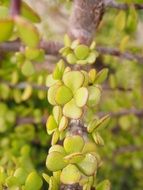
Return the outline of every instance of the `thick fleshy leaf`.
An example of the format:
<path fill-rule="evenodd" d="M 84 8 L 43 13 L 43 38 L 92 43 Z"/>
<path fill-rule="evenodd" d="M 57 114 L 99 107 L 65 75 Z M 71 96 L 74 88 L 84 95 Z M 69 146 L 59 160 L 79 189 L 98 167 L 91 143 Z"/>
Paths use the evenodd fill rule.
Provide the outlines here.
<path fill-rule="evenodd" d="M 99 87 L 93 86 L 89 86 L 88 89 L 89 95 L 87 103 L 88 106 L 92 107 L 96 106 L 99 102 L 101 97 L 101 91 Z"/>
<path fill-rule="evenodd" d="M 74 92 L 79 88 L 81 87 L 84 81 L 84 75 L 79 71 L 68 71 L 70 72 L 66 72 L 63 77 L 63 81 L 66 86 L 68 87 Z"/>
<path fill-rule="evenodd" d="M 21 13 L 25 18 L 26 18 L 35 23 L 39 23 L 41 20 L 39 16 L 28 4 L 23 1 L 22 0 Z"/>
<path fill-rule="evenodd" d="M 77 153 L 73 153 L 64 157 L 65 162 L 67 162 L 69 164 L 74 164 L 79 162 L 83 160 L 84 159 L 84 155 L 82 153 L 76 152 Z"/>
<path fill-rule="evenodd" d="M 95 69 L 91 69 L 88 74 L 89 78 L 89 82 L 93 84 L 95 80 L 96 76 L 97 73 Z"/>
<path fill-rule="evenodd" d="M 79 163 L 77 165 L 81 172 L 83 172 L 85 175 L 90 176 L 95 174 L 97 170 L 97 159 L 91 154 L 86 154 L 85 158 Z"/>
<path fill-rule="evenodd" d="M 59 106 L 54 106 L 53 111 L 53 115 L 55 120 L 57 124 L 59 123 L 62 117 L 62 108 Z"/>
<path fill-rule="evenodd" d="M 65 69 L 65 65 L 63 60 L 60 60 L 56 65 L 56 66 L 53 73 L 53 78 L 57 80 L 62 79 L 63 74 Z"/>
<path fill-rule="evenodd" d="M 60 81 L 54 79 L 52 74 L 49 74 L 47 77 L 46 82 L 46 86 L 50 87 Z"/>
<path fill-rule="evenodd" d="M 18 178 L 14 176 L 10 176 L 6 178 L 6 182 L 5 180 L 7 186 L 12 189 L 12 188 L 16 187 L 20 185 Z"/>
<path fill-rule="evenodd" d="M 110 114 L 106 115 L 99 119 L 96 124 L 94 129 L 97 131 L 105 128 L 110 120 L 110 115 L 108 115 Z"/>
<path fill-rule="evenodd" d="M 49 88 L 48 93 L 48 99 L 49 103 L 53 105 L 57 105 L 56 101 L 55 100 L 56 93 L 58 88 L 59 88 L 61 84 L 58 83 L 54 85 Z"/>
<path fill-rule="evenodd" d="M 109 180 L 105 180 L 101 182 L 97 185 L 96 189 L 99 190 L 110 190 L 111 188 L 111 184 Z"/>
<path fill-rule="evenodd" d="M 72 42 L 70 38 L 67 34 L 65 34 L 64 39 L 64 44 L 66 47 L 70 47 Z"/>
<path fill-rule="evenodd" d="M 40 49 L 27 47 L 25 49 L 25 55 L 27 59 L 32 60 L 36 59 L 39 55 L 40 53 Z"/>
<path fill-rule="evenodd" d="M 65 138 L 64 143 L 64 148 L 67 153 L 70 153 L 81 152 L 83 148 L 84 144 L 84 140 L 81 136 L 77 135 L 73 136 L 69 136 Z"/>
<path fill-rule="evenodd" d="M 66 129 L 68 125 L 68 118 L 64 116 L 63 116 L 60 121 L 59 126 L 59 131 L 62 131 Z"/>
<path fill-rule="evenodd" d="M 92 136 L 96 144 L 99 145 L 104 146 L 104 140 L 103 139 L 98 132 L 94 132 L 93 131 Z"/>
<path fill-rule="evenodd" d="M 46 125 L 47 131 L 48 134 L 54 133 L 52 132 L 58 127 L 56 122 L 53 116 L 54 115 L 50 115 L 48 118 Z"/>
<path fill-rule="evenodd" d="M 88 142 L 86 142 L 83 148 L 82 153 L 83 153 L 86 154 L 84 153 L 96 152 L 97 150 L 96 144 L 94 142 L 90 141 Z"/>
<path fill-rule="evenodd" d="M 21 70 L 23 74 L 23 75 L 28 76 L 32 76 L 30 75 L 34 74 L 35 70 L 33 65 L 31 61 L 27 60 L 26 60 L 22 66 Z"/>
<path fill-rule="evenodd" d="M 69 53 L 71 54 L 68 54 L 66 58 L 68 63 L 72 64 L 76 64 L 77 60 L 77 59 L 74 53 Z"/>
<path fill-rule="evenodd" d="M 82 115 L 82 109 L 76 106 L 75 100 L 73 98 L 71 101 L 66 104 L 65 105 L 63 109 L 63 112 L 64 116 L 74 119 L 77 119 L 81 117 Z"/>
<path fill-rule="evenodd" d="M 4 6 L 0 6 L 0 19 L 6 18 L 7 17 L 9 13 L 9 9 L 8 8 Z"/>
<path fill-rule="evenodd" d="M 4 18 L 6 19 L 0 19 L 0 42 L 2 42 L 8 40 L 11 36 L 13 31 L 14 25 L 14 21 L 13 20 L 9 18 Z"/>
<path fill-rule="evenodd" d="M 88 97 L 88 91 L 86 87 L 82 87 L 80 88 L 76 91 L 76 92 L 74 97 L 76 104 L 78 107 L 82 107 L 86 104 Z"/>
<path fill-rule="evenodd" d="M 99 72 L 98 73 L 95 80 L 95 83 L 99 84 L 103 83 L 106 79 L 108 75 L 108 69 L 106 68 L 104 69 L 103 69 Z"/>
<path fill-rule="evenodd" d="M 59 186 L 56 180 L 53 176 L 51 176 L 49 182 L 49 186 L 48 190 L 59 190 Z"/>
<path fill-rule="evenodd" d="M 28 172 L 23 168 L 19 168 L 15 170 L 17 171 L 14 172 L 14 176 L 18 179 L 20 184 L 23 185 L 25 182 L 28 175 Z"/>
<path fill-rule="evenodd" d="M 38 31 L 36 27 L 32 24 L 23 18 L 18 16 L 14 18 L 16 19 L 15 20 L 18 31 L 19 36 L 21 39 L 27 46 L 32 47 L 33 47 L 33 48 L 38 46 L 40 39 Z"/>
<path fill-rule="evenodd" d="M 31 172 L 28 176 L 25 183 L 25 190 L 40 190 L 40 189 L 42 186 L 43 182 L 40 176 L 34 171 L 35 172 Z"/>
<path fill-rule="evenodd" d="M 54 151 L 50 153 L 47 157 L 46 161 L 46 165 L 49 170 L 54 172 L 62 169 L 67 165 L 64 161 L 64 157 L 65 155 L 60 152 L 59 152 Z"/>
<path fill-rule="evenodd" d="M 81 177 L 81 175 L 78 169 L 75 165 L 69 164 L 68 166 L 63 169 L 61 175 L 60 179 L 63 184 L 73 184 L 78 183 Z"/>
<path fill-rule="evenodd" d="M 95 119 L 91 121 L 90 121 L 87 127 L 87 131 L 90 133 L 93 132 L 96 127 L 97 121 L 99 120 Z"/>
<path fill-rule="evenodd" d="M 86 58 L 86 56 L 87 58 L 89 54 L 89 50 L 88 46 L 84 45 L 79 45 L 75 48 L 74 52 L 77 58 L 82 60 Z"/>
<path fill-rule="evenodd" d="M 56 92 L 55 100 L 57 104 L 62 105 L 66 104 L 68 102 L 72 99 L 73 95 L 71 90 L 67 87 L 63 85 L 59 87 Z"/>
<path fill-rule="evenodd" d="M 66 153 L 63 147 L 63 146 L 56 144 L 57 145 L 53 145 L 49 150 L 49 154 L 52 152 L 59 152 L 63 154 L 64 155 L 66 155 Z"/>
<path fill-rule="evenodd" d="M 90 53 L 88 59 L 87 57 L 87 61 L 90 65 L 91 64 L 95 63 L 96 59 L 97 58 L 99 54 L 98 53 L 94 51 L 95 52 L 92 52 Z"/>
<path fill-rule="evenodd" d="M 60 134 L 59 135 L 59 130 L 57 130 L 59 129 L 55 130 L 52 137 L 51 144 L 54 145 L 58 142 Z"/>
<path fill-rule="evenodd" d="M 82 86 L 87 87 L 89 83 L 89 77 L 87 72 L 83 70 L 81 70 L 81 71 L 84 76 L 84 81 Z"/>

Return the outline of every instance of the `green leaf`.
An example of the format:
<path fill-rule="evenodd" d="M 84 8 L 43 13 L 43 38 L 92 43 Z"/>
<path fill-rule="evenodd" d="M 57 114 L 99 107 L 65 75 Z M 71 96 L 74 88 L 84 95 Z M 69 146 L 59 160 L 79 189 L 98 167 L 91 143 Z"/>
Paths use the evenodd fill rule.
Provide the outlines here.
<path fill-rule="evenodd" d="M 56 103 L 60 105 L 64 105 L 65 104 L 71 100 L 73 95 L 71 90 L 67 87 L 63 85 L 61 86 L 57 89 L 55 99 Z"/>
<path fill-rule="evenodd" d="M 84 140 L 81 136 L 77 135 L 73 136 L 70 136 L 66 137 L 63 144 L 64 144 L 64 148 L 67 153 L 69 154 L 70 153 L 81 152 L 84 146 Z"/>
<path fill-rule="evenodd" d="M 16 18 L 15 16 L 15 22 L 18 30 L 18 34 L 21 39 L 25 44 L 26 45 L 33 48 L 37 47 L 39 45 L 40 39 L 38 31 L 36 27 L 25 19 L 21 17 L 17 16 Z"/>
<path fill-rule="evenodd" d="M 0 19 L 0 42 L 3 42 L 7 40 L 11 37 L 14 27 L 14 21 L 10 18 L 6 18 L 4 19 Z"/>
<path fill-rule="evenodd" d="M 89 53 L 89 47 L 85 45 L 78 45 L 74 50 L 74 52 L 77 58 L 82 60 L 88 57 Z"/>
<path fill-rule="evenodd" d="M 52 152 L 47 156 L 46 163 L 47 168 L 51 171 L 54 172 L 62 169 L 67 165 L 64 161 L 64 157 L 65 155 L 60 152 L 52 151 L 54 152 Z"/>
<path fill-rule="evenodd" d="M 65 69 L 65 65 L 63 60 L 61 60 L 56 64 L 56 68 L 54 70 L 53 74 L 53 78 L 59 80 L 57 79 L 62 79 L 63 74 Z"/>
<path fill-rule="evenodd" d="M 93 119 L 95 120 L 90 121 L 87 127 L 87 131 L 90 133 L 93 132 L 96 127 L 97 121 L 97 119 Z"/>
<path fill-rule="evenodd" d="M 39 23 L 41 20 L 39 16 L 26 2 L 22 1 L 21 12 L 22 15 L 26 18 L 35 23 Z"/>
<path fill-rule="evenodd" d="M 34 67 L 31 61 L 27 60 L 26 60 L 22 66 L 21 70 L 23 74 L 23 75 L 28 76 L 26 77 L 33 75 L 35 71 Z"/>
<path fill-rule="evenodd" d="M 86 104 L 88 97 L 88 92 L 87 88 L 83 87 L 79 88 L 76 92 L 74 97 L 76 104 L 78 107 L 82 107 Z"/>
<path fill-rule="evenodd" d="M 14 176 L 8 176 L 10 177 L 6 178 L 6 183 L 9 188 L 16 187 L 20 185 L 18 178 Z"/>
<path fill-rule="evenodd" d="M 52 146 L 51 147 L 49 150 L 49 154 L 52 152 L 59 152 L 65 155 L 66 155 L 66 153 L 63 147 L 63 146 L 57 144 Z"/>
<path fill-rule="evenodd" d="M 81 172 L 82 172 L 86 175 L 88 176 L 92 176 L 96 173 L 97 169 L 97 159 L 91 154 L 86 154 L 85 158 L 79 163 L 77 165 Z"/>
<path fill-rule="evenodd" d="M 64 44 L 66 47 L 70 47 L 72 42 L 70 38 L 66 33 L 64 36 Z"/>
<path fill-rule="evenodd" d="M 59 106 L 54 106 L 53 111 L 53 115 L 55 120 L 57 124 L 59 123 L 62 117 L 62 108 Z"/>
<path fill-rule="evenodd" d="M 111 184 L 109 180 L 105 180 L 101 182 L 97 185 L 96 189 L 97 187 L 97 190 L 110 190 L 111 188 Z"/>
<path fill-rule="evenodd" d="M 6 18 L 7 17 L 9 13 L 9 9 L 8 8 L 4 6 L 0 6 L 0 19 Z"/>
<path fill-rule="evenodd" d="M 60 86 L 61 84 L 58 83 L 54 85 L 49 88 L 48 93 L 48 99 L 49 103 L 53 105 L 57 105 L 55 98 L 57 90 Z"/>
<path fill-rule="evenodd" d="M 22 186 L 24 184 L 28 175 L 27 171 L 23 168 L 19 168 L 15 170 L 17 171 L 14 172 L 14 176 L 18 179 L 19 182 Z"/>
<path fill-rule="evenodd" d="M 99 72 L 98 72 L 96 76 L 95 83 L 99 84 L 103 83 L 106 79 L 108 75 L 108 69 L 104 68 L 106 69 L 103 69 Z"/>
<path fill-rule="evenodd" d="M 69 53 L 66 58 L 68 63 L 71 64 L 76 64 L 77 60 L 77 59 L 74 53 Z"/>
<path fill-rule="evenodd" d="M 78 169 L 75 165 L 69 164 L 68 166 L 63 169 L 61 175 L 60 179 L 63 184 L 73 184 L 78 183 L 81 177 L 81 175 Z"/>
<path fill-rule="evenodd" d="M 63 112 L 64 116 L 74 119 L 77 119 L 81 117 L 82 115 L 82 109 L 76 106 L 75 100 L 73 98 L 71 101 L 64 105 Z"/>
<path fill-rule="evenodd" d="M 59 124 L 59 131 L 61 131 L 65 130 L 68 126 L 68 120 L 64 115 L 61 119 L 61 120 Z"/>
<path fill-rule="evenodd" d="M 84 159 L 84 155 L 82 153 L 76 152 L 77 153 L 73 153 L 64 157 L 65 162 L 67 162 L 69 164 L 74 164 L 80 162 Z"/>
<path fill-rule="evenodd" d="M 89 86 L 88 89 L 89 95 L 87 103 L 88 106 L 92 107 L 96 106 L 99 102 L 101 97 L 101 91 L 99 87 L 93 86 Z"/>
<path fill-rule="evenodd" d="M 92 136 L 96 144 L 99 145 L 104 146 L 104 140 L 103 139 L 98 132 L 94 132 L 93 131 Z"/>
<path fill-rule="evenodd" d="M 47 122 L 46 123 L 47 133 L 50 134 L 54 132 L 52 131 L 56 131 L 54 130 L 58 127 L 56 122 L 53 116 L 54 115 L 50 115 L 48 118 Z"/>
<path fill-rule="evenodd" d="M 64 84 L 68 87 L 74 92 L 79 88 L 81 87 L 84 81 L 84 75 L 79 71 L 68 71 L 70 72 L 66 72 L 63 76 L 63 80 Z"/>
<path fill-rule="evenodd" d="M 119 11 L 119 12 L 115 19 L 115 26 L 117 29 L 117 30 L 121 31 L 125 28 L 126 22 L 126 12 L 123 10 Z"/>
<path fill-rule="evenodd" d="M 95 63 L 96 59 L 99 55 L 99 53 L 95 51 L 93 52 L 91 52 L 88 57 L 87 60 L 88 63 L 91 64 Z"/>
<path fill-rule="evenodd" d="M 40 189 L 42 186 L 43 182 L 41 178 L 37 173 L 38 172 L 33 171 L 35 172 L 31 172 L 28 176 L 25 183 L 25 190 L 40 190 Z"/>
<path fill-rule="evenodd" d="M 52 74 L 49 74 L 47 77 L 46 82 L 46 86 L 50 87 L 58 82 L 59 81 L 54 79 Z"/>

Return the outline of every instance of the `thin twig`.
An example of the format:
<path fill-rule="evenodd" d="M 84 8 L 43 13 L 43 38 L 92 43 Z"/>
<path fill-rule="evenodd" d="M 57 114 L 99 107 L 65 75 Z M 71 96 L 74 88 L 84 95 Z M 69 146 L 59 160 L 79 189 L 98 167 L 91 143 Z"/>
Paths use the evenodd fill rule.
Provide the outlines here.
<path fill-rule="evenodd" d="M 131 6 L 138 10 L 142 10 L 143 8 L 143 4 L 135 3 L 128 4 L 126 3 L 118 3 L 112 0 L 106 0 L 108 1 L 105 0 L 105 3 L 107 7 L 112 8 L 123 10 L 127 10 L 130 9 Z"/>
<path fill-rule="evenodd" d="M 97 51 L 102 55 L 109 55 L 132 61 L 136 61 L 141 64 L 143 64 L 143 57 L 142 55 L 134 54 L 131 52 L 121 52 L 119 49 L 115 48 L 101 46 L 97 46 Z M 51 55 L 57 55 L 59 54 L 59 50 L 63 47 L 63 44 L 59 42 L 49 41 L 50 42 L 41 41 L 40 46 L 45 52 L 46 54 Z M 12 52 L 19 51 L 22 44 L 20 42 L 16 41 L 12 42 L 8 42 L 2 43 L 0 45 L 0 51 L 3 52 Z"/>
<path fill-rule="evenodd" d="M 139 117 L 143 117 L 143 109 L 140 109 L 133 108 L 129 109 L 124 109 L 120 111 L 114 112 L 106 112 L 108 113 L 104 112 L 100 112 L 97 114 L 101 117 L 107 114 L 108 114 L 112 117 L 120 117 L 120 116 L 133 114 Z"/>

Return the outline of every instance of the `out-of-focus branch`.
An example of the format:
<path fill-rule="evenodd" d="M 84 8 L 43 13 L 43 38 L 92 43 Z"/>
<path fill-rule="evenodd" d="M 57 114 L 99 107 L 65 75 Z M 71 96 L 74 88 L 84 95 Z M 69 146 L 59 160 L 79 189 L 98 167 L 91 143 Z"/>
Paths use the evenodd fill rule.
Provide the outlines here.
<path fill-rule="evenodd" d="M 99 112 L 98 114 L 100 117 L 105 115 L 108 114 L 112 117 L 119 117 L 125 115 L 133 114 L 139 117 L 143 117 L 143 109 L 139 109 L 134 108 L 130 109 L 124 109 L 120 111 L 114 112 L 107 112 L 109 113 L 103 112 Z"/>
<path fill-rule="evenodd" d="M 119 49 L 115 48 L 105 47 L 101 46 L 97 46 L 97 51 L 101 54 L 105 55 L 109 55 L 117 57 L 124 59 L 130 60 L 132 61 L 134 60 L 135 62 L 135 60 L 139 62 L 139 63 L 143 63 L 143 56 L 131 53 L 132 52 L 121 52 Z"/>
<path fill-rule="evenodd" d="M 119 148 L 114 151 L 113 155 L 115 156 L 127 153 L 133 153 L 139 151 L 143 151 L 143 146 L 129 145 L 128 146 L 124 146 Z"/>
<path fill-rule="evenodd" d="M 134 7 L 136 8 L 134 9 L 142 10 L 143 8 L 143 4 L 135 3 L 130 4 L 124 3 L 117 3 L 116 1 L 112 0 L 105 0 L 105 3 L 106 7 L 119 9 L 124 10 L 128 10 L 131 6 Z"/>
<path fill-rule="evenodd" d="M 11 16 L 15 16 L 20 14 L 21 10 L 21 0 L 11 0 L 10 13 Z"/>
<path fill-rule="evenodd" d="M 121 52 L 119 49 L 115 48 L 101 46 L 97 46 L 97 51 L 102 55 L 109 55 L 121 58 L 122 59 L 126 59 L 132 61 L 138 61 L 138 63 L 143 64 L 143 57 L 142 55 L 134 54 L 130 52 Z M 63 44 L 59 42 L 48 41 L 50 42 L 41 41 L 40 46 L 45 52 L 46 54 L 51 55 L 57 55 L 59 54 L 59 50 L 63 47 Z M 0 45 L 0 52 L 12 52 L 19 51 L 22 46 L 22 44 L 20 42 L 16 41 L 12 42 L 8 42 L 2 43 Z"/>

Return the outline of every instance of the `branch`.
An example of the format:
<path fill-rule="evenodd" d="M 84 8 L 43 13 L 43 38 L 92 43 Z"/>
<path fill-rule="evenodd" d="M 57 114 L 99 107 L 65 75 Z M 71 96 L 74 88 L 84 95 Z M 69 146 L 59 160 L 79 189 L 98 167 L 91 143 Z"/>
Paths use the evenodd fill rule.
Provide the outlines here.
<path fill-rule="evenodd" d="M 136 54 L 134 54 L 130 52 L 122 52 L 118 49 L 117 48 L 113 48 L 101 46 L 97 46 L 97 48 L 96 48 L 99 53 L 105 55 L 109 55 L 132 61 L 138 61 L 138 63 L 143 64 L 143 56 Z M 59 54 L 59 50 L 63 47 L 63 44 L 59 42 L 47 41 L 49 42 L 41 41 L 40 46 L 45 52 L 46 54 L 51 55 L 57 55 Z M 22 46 L 22 44 L 18 41 L 12 41 L 14 42 L 9 42 L 1 43 L 0 46 L 0 51 L 3 52 L 14 52 L 19 51 Z"/>
<path fill-rule="evenodd" d="M 119 148 L 115 150 L 113 154 L 114 156 L 117 155 L 128 153 L 133 153 L 139 151 L 143 151 L 143 146 L 127 145 L 129 146 L 124 146 Z"/>
<path fill-rule="evenodd" d="M 11 0 L 10 13 L 11 16 L 15 16 L 20 14 L 21 10 L 21 0 Z"/>
<path fill-rule="evenodd" d="M 143 116 L 143 109 L 139 109 L 133 108 L 131 109 L 124 109 L 120 111 L 116 112 L 107 112 L 109 113 L 104 112 L 100 112 L 97 114 L 101 117 L 107 114 L 108 114 L 112 117 L 118 117 L 126 115 L 133 114 L 137 116 L 142 118 Z"/>
<path fill-rule="evenodd" d="M 114 8 L 122 10 L 126 10 L 130 9 L 131 5 L 133 7 L 135 7 L 135 9 L 142 10 L 143 8 L 143 4 L 134 3 L 130 4 L 124 3 L 118 3 L 112 0 L 107 0 L 107 3 L 105 0 L 105 5 L 110 8 Z"/>
<path fill-rule="evenodd" d="M 135 61 L 135 60 L 142 64 L 143 64 L 143 56 L 135 54 L 133 54 L 130 52 L 121 52 L 119 49 L 115 48 L 105 47 L 101 46 L 97 46 L 97 51 L 101 54 L 105 55 L 109 55 L 122 58 L 122 59 L 126 59 L 131 61 Z"/>
<path fill-rule="evenodd" d="M 69 23 L 69 33 L 71 37 L 75 39 L 79 39 L 81 43 L 90 43 L 92 40 L 96 30 L 102 18 L 104 11 L 104 0 L 74 0 L 73 7 Z"/>

